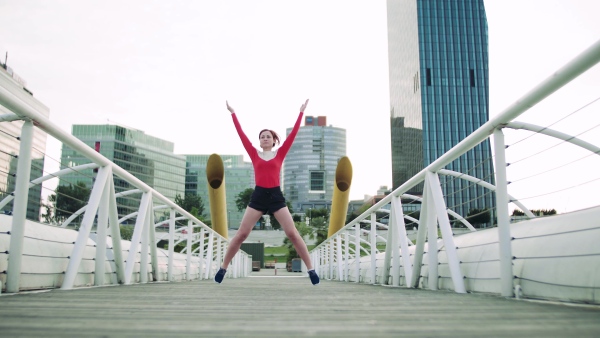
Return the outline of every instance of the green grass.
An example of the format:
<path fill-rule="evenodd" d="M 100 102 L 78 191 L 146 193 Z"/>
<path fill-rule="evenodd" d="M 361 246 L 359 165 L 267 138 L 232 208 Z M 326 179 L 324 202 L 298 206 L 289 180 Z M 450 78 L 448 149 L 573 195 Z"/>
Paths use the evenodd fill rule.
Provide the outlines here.
<path fill-rule="evenodd" d="M 288 254 L 288 250 L 286 246 L 281 246 L 277 247 L 265 247 L 264 250 L 264 254 L 265 256 L 278 255 L 286 255 Z"/>
<path fill-rule="evenodd" d="M 264 252 L 264 258 L 265 262 L 274 261 L 276 258 L 278 262 L 285 262 L 286 258 L 289 253 L 289 252 L 286 246 L 280 246 L 278 247 L 265 247 Z M 316 245 L 307 245 L 308 251 L 312 250 L 315 246 Z"/>

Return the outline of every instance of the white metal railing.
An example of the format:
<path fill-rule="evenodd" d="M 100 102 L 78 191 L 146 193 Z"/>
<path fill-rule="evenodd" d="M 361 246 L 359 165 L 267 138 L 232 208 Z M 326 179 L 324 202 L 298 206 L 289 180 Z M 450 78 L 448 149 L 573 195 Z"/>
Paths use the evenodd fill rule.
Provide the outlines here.
<path fill-rule="evenodd" d="M 94 285 L 105 285 L 113 283 L 105 278 L 106 272 L 107 253 L 112 257 L 110 261 L 119 284 L 144 283 L 150 281 L 175 280 L 173 268 L 175 256 L 174 247 L 181 242 L 187 243 L 183 252 L 186 261 L 185 274 L 187 280 L 209 278 L 213 276 L 227 246 L 228 240 L 217 233 L 191 214 L 134 176 L 106 158 L 76 138 L 62 130 L 35 108 L 35 104 L 27 101 L 27 96 L 17 95 L 7 88 L 0 86 L 0 105 L 13 114 L 3 114 L 0 121 L 22 121 L 15 191 L 0 202 L 0 208 L 13 201 L 13 209 L 10 229 L 2 234 L 10 236 L 7 268 L 4 274 L 6 293 L 20 292 L 22 273 L 22 258 L 25 250 L 24 241 L 26 230 L 26 212 L 28 201 L 28 189 L 33 186 L 76 170 L 99 168 L 87 205 L 75 213 L 60 226 L 65 227 L 76 217 L 84 215 L 64 271 L 58 273 L 65 273 L 59 286 L 63 289 L 70 289 L 80 284 L 77 280 L 83 260 L 94 259 L 94 270 L 85 272 L 93 275 Z M 64 169 L 29 182 L 31 163 L 33 128 L 38 128 L 87 158 L 91 163 L 77 167 Z M 168 209 L 170 213 L 168 239 L 168 251 L 158 249 L 155 228 L 163 222 L 155 223 L 154 210 Z M 127 194 L 142 194 L 138 212 L 118 220 L 116 198 Z M 227 276 L 234 277 L 246 277 L 252 267 L 246 253 L 239 251 Z M 120 222 L 135 217 L 135 225 L 130 246 L 127 250 L 122 249 Z M 136 189 L 118 194 L 115 193 L 113 177 L 117 177 L 130 183 Z M 186 236 L 175 242 L 175 220 L 187 221 Z M 91 236 L 96 244 L 94 257 L 90 258 L 86 252 Z M 158 262 L 167 254 L 166 269 Z M 92 233 L 94 225 L 97 231 Z"/>
<path fill-rule="evenodd" d="M 507 187 L 505 151 L 503 128 L 525 129 L 563 140 L 600 155 L 600 148 L 577 138 L 551 129 L 514 121 L 520 115 L 595 65 L 600 61 L 600 41 L 598 41 L 498 115 L 483 125 L 462 141 L 380 201 L 374 205 L 310 252 L 316 267 L 322 278 L 376 284 L 389 284 L 394 286 L 419 287 L 425 280 L 421 270 L 426 266 L 427 287 L 435 291 L 439 285 L 440 255 L 434 253 L 443 252 L 444 268 L 448 271 L 454 290 L 460 294 L 474 289 L 465 285 L 464 269 L 461 265 L 448 215 L 452 215 L 470 230 L 474 230 L 467 221 L 447 208 L 440 186 L 439 175 L 450 175 L 479 185 L 495 193 L 497 218 L 496 251 L 495 271 L 499 282 L 493 289 L 503 296 L 513 296 L 515 274 L 513 270 L 512 240 L 508 207 L 509 202 L 515 203 L 530 219 L 535 217 L 523 204 L 508 194 Z M 489 137 L 493 137 L 496 186 L 465 174 L 448 171 L 444 167 Z M 402 199 L 420 199 L 405 193 L 418 184 L 424 184 L 420 217 L 418 230 L 415 246 L 407 239 L 402 203 Z M 389 226 L 376 222 L 377 212 L 389 212 Z M 387 239 L 378 241 L 377 226 L 387 228 Z M 360 227 L 364 223 L 369 224 L 368 241 L 362 238 L 366 231 Z M 385 247 L 383 256 L 377 248 L 377 243 Z M 442 238 L 438 242 L 438 230 Z M 361 259 L 361 252 L 366 253 Z"/>

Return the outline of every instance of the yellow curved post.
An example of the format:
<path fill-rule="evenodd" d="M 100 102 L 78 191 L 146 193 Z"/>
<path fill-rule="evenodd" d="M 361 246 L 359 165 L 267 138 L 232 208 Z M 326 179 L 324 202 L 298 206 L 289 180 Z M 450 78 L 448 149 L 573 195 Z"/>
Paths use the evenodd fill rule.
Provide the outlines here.
<path fill-rule="evenodd" d="M 206 170 L 208 189 L 212 228 L 223 237 L 228 238 L 226 193 L 225 188 L 225 183 L 224 166 L 221 157 L 217 154 L 211 154 L 207 162 Z"/>
<path fill-rule="evenodd" d="M 345 224 L 349 200 L 349 195 L 352 178 L 352 166 L 348 157 L 344 156 L 339 161 L 336 169 L 334 187 L 328 234 L 328 238 L 330 237 L 342 228 Z"/>

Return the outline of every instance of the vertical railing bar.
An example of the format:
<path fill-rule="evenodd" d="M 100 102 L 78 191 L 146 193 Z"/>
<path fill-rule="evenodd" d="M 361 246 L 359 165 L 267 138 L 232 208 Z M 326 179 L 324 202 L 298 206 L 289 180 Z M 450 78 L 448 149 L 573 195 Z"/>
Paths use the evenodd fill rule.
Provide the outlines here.
<path fill-rule="evenodd" d="M 501 288 L 501 295 L 504 297 L 513 297 L 513 278 L 512 255 L 510 225 L 508 206 L 508 198 L 506 169 L 505 146 L 504 135 L 501 129 L 495 129 L 493 133 L 494 139 L 495 166 L 496 172 L 496 204 L 498 228 L 500 268 Z"/>
<path fill-rule="evenodd" d="M 31 155 L 33 135 L 33 123 L 29 120 L 25 120 L 22 126 L 20 138 L 20 145 L 15 188 L 15 196 L 13 204 L 13 214 L 10 241 L 9 250 L 10 256 L 7 267 L 6 288 L 6 293 L 15 293 L 19 292 L 23 247 L 24 243 L 25 229 L 29 189 L 29 180 L 31 172 Z"/>

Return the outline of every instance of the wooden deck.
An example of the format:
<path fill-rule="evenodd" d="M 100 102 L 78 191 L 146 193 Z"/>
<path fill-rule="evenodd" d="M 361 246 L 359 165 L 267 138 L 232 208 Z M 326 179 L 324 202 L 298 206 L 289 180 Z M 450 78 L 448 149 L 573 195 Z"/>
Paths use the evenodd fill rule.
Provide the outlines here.
<path fill-rule="evenodd" d="M 316 287 L 298 273 L 281 273 L 274 278 L 271 274 L 240 279 L 226 279 L 220 286 L 211 280 L 78 289 L 70 291 L 55 290 L 42 292 L 0 296 L 0 337 L 253 337 L 390 337 L 395 336 L 420 337 L 600 337 L 600 307 L 568 305 L 507 299 L 492 295 L 472 294 L 464 295 L 443 291 L 436 292 L 420 290 L 324 281 Z"/>

